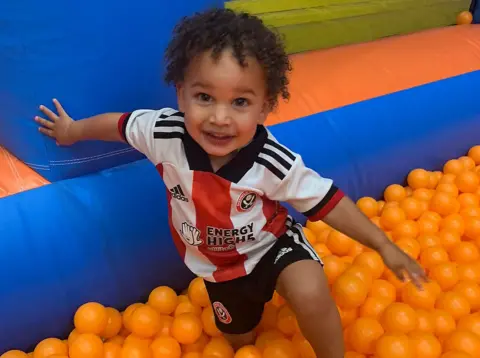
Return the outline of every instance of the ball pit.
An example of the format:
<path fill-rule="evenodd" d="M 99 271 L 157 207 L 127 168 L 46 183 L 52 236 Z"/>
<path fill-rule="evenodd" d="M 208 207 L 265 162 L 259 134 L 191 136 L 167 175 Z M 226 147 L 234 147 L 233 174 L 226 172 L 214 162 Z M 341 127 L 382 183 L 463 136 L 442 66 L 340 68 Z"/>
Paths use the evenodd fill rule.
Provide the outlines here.
<path fill-rule="evenodd" d="M 74 312 L 85 302 L 100 302 L 121 312 L 134 302 L 146 302 L 150 291 L 163 284 L 180 292 L 193 278 L 177 254 L 169 235 L 165 191 L 154 167 L 130 148 L 110 143 L 86 143 L 66 149 L 41 136 L 32 120 L 38 105 L 58 96 L 76 118 L 103 111 L 176 105 L 174 90 L 151 79 L 158 70 L 162 46 L 166 45 L 171 28 L 181 16 L 223 1 L 190 1 L 170 3 L 166 13 L 163 2 L 143 0 L 133 8 L 108 2 L 91 6 L 55 1 L 47 5 L 30 2 L 27 14 L 16 2 L 3 2 L 7 31 L 0 35 L 0 45 L 5 51 L 0 97 L 3 110 L 0 120 L 0 145 L 18 158 L 13 166 L 10 155 L 0 157 L 0 214 L 0 297 L 0 355 L 15 348 L 28 353 L 48 337 L 67 338 L 75 323 Z M 439 171 L 448 159 L 464 155 L 480 138 L 480 104 L 478 100 L 480 29 L 476 24 L 433 29 L 405 36 L 395 36 L 372 42 L 292 55 L 294 71 L 290 87 L 292 98 L 268 118 L 267 124 L 278 139 L 302 155 L 308 166 L 331 178 L 355 200 L 368 195 L 358 204 L 386 229 L 396 243 L 428 267 L 443 291 L 455 289 L 474 298 L 471 284 L 458 285 L 459 277 L 475 277 L 474 266 L 452 263 L 475 255 L 474 243 L 454 234 L 463 224 L 453 215 L 440 226 L 437 215 L 429 213 L 420 220 L 425 199 L 444 216 L 455 190 L 448 182 L 434 188 L 441 192 L 433 199 L 423 187 L 432 176 L 420 169 L 412 173 L 411 191 L 403 189 L 405 176 L 417 167 Z M 369 277 L 364 268 L 349 268 L 347 276 L 342 270 L 360 246 L 350 247 L 348 238 L 325 229 L 311 238 L 318 252 L 338 252 L 323 259 L 339 306 L 360 305 L 357 314 L 383 312 L 385 299 L 370 299 L 371 292 L 392 292 L 374 278 L 368 291 L 360 279 L 354 280 L 358 292 L 350 297 L 342 294 L 341 284 L 354 276 Z M 465 238 L 476 237 L 476 219 L 463 220 Z M 462 205 L 478 203 L 476 195 L 456 196 Z M 422 328 L 432 324 L 424 312 L 415 311 Z M 371 338 L 378 336 L 378 325 L 367 320 L 366 326 Z M 427 306 L 429 299 L 413 299 L 405 293 L 408 304 Z M 449 295 L 440 300 L 443 307 L 458 301 L 458 295 Z M 448 317 L 440 316 L 442 334 L 452 327 Z M 455 336 L 449 344 L 454 348 L 470 340 Z M 29 26 L 39 16 L 52 26 Z M 476 204 L 457 214 L 478 215 Z M 472 184 L 467 177 L 454 186 L 465 189 Z M 387 204 L 377 203 L 388 184 L 397 183 L 384 192 Z M 383 348 L 394 340 L 390 335 L 378 342 Z M 376 268 L 373 277 L 390 277 Z M 351 332 L 362 332 L 364 326 L 357 324 Z M 90 335 L 82 341 L 95 340 L 100 351 L 99 340 Z M 269 306 L 269 315 L 277 317 L 278 312 Z M 292 210 L 292 215 L 303 222 L 304 217 Z M 242 354 L 256 355 L 250 346 Z M 107 55 L 96 62 L 92 61 L 97 54 Z M 292 317 L 284 305 L 281 314 Z M 269 354 L 283 351 L 273 346 Z M 364 262 L 377 259 L 362 255 Z M 392 203 L 399 200 L 399 211 Z M 456 13 L 448 16 L 454 23 Z"/>
<path fill-rule="evenodd" d="M 378 254 L 331 228 L 323 222 L 307 222 L 304 231 L 308 239 L 324 262 L 324 269 L 341 318 L 347 352 L 344 358 L 480 358 L 480 145 L 472 147 L 464 156 L 448 160 L 441 171 L 429 171 L 418 168 L 407 174 L 407 186 L 392 184 L 385 188 L 383 201 L 364 196 L 357 201 L 357 205 L 370 220 L 386 232 L 387 236 L 424 267 L 430 279 L 420 291 L 409 281 L 402 282 L 386 267 Z M 6 351 L 0 358 L 21 358 L 31 356 L 35 358 L 208 358 L 316 358 L 313 350 L 301 333 L 292 310 L 278 292 L 266 305 L 262 320 L 257 328 L 255 345 L 245 346 L 235 352 L 215 325 L 214 316 L 202 278 L 194 278 L 180 295 L 168 286 L 160 286 L 151 291 L 146 302 L 133 303 L 122 312 L 97 302 L 86 302 L 78 308 L 73 317 L 74 329 L 65 341 L 55 337 L 47 338 L 38 343 L 33 351 L 28 353 L 17 350 Z"/>

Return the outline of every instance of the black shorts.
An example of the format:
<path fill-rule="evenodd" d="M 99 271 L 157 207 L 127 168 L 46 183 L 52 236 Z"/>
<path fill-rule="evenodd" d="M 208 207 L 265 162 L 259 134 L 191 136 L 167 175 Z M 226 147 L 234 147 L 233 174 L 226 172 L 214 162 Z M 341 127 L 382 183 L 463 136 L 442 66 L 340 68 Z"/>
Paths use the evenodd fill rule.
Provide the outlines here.
<path fill-rule="evenodd" d="M 205 282 L 215 315 L 216 324 L 220 331 L 229 334 L 241 334 L 250 332 L 260 323 L 265 304 L 272 299 L 280 273 L 290 264 L 304 260 L 314 260 L 324 265 L 309 243 L 303 233 L 301 224 L 293 223 L 289 217 L 287 224 L 289 228 L 285 234 L 278 238 L 276 242 L 272 247 L 262 258 L 250 274 L 230 281 L 215 283 Z"/>

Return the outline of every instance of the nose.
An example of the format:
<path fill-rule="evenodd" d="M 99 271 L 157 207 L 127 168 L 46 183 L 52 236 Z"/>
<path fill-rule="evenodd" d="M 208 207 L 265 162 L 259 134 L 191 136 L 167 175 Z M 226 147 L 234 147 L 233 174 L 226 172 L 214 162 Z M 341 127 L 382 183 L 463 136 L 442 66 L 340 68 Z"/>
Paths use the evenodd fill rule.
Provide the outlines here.
<path fill-rule="evenodd" d="M 215 125 L 222 126 L 227 126 L 230 124 L 231 120 L 231 115 L 228 106 L 217 104 L 211 114 L 209 119 L 210 123 Z"/>

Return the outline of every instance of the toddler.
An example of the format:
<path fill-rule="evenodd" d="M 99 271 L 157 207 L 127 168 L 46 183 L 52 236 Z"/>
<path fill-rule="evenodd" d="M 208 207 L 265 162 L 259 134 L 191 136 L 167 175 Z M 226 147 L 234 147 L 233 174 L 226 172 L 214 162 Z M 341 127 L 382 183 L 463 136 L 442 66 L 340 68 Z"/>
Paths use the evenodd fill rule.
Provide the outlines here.
<path fill-rule="evenodd" d="M 254 342 L 254 330 L 260 321 L 264 307 L 276 290 L 284 297 L 296 315 L 302 334 L 310 343 L 319 358 L 344 358 L 344 347 L 340 316 L 330 293 L 322 262 L 304 236 L 301 225 L 294 221 L 280 202 L 287 202 L 311 221 L 323 220 L 327 224 L 379 253 L 387 266 L 401 279 L 409 278 L 420 287 L 425 275 L 420 266 L 386 237 L 330 179 L 323 177 L 305 165 L 301 156 L 280 143 L 263 124 L 280 97 L 289 99 L 288 76 L 291 66 L 279 35 L 266 27 L 258 17 L 223 9 L 214 9 L 185 18 L 175 27 L 173 38 L 166 51 L 166 82 L 175 85 L 179 108 L 141 109 L 126 113 L 107 113 L 80 120 L 74 121 L 54 98 L 55 113 L 42 105 L 43 118 L 35 117 L 42 133 L 54 139 L 60 145 L 70 145 L 79 141 L 96 140 L 125 142 L 144 154 L 156 167 L 167 188 L 170 227 L 174 242 L 187 267 L 195 274 L 203 278 L 216 316 L 216 324 L 235 349 Z"/>

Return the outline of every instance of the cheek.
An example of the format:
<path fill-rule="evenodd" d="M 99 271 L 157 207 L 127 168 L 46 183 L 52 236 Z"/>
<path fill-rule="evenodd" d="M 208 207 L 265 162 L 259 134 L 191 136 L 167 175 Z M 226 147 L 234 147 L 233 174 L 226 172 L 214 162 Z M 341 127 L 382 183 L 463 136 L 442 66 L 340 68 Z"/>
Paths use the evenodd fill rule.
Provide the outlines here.
<path fill-rule="evenodd" d="M 195 105 L 195 104 L 190 101 L 185 103 L 185 115 L 188 120 L 189 124 L 193 127 L 198 127 L 203 122 L 207 115 L 205 112 L 205 109 L 200 106 Z"/>
<path fill-rule="evenodd" d="M 239 120 L 236 121 L 237 127 L 237 131 L 243 135 L 253 136 L 256 131 L 257 127 L 257 117 L 258 116 L 254 115 L 252 116 L 248 116 L 248 118 L 243 118 Z"/>
<path fill-rule="evenodd" d="M 186 116 L 185 124 L 186 128 L 186 129 L 190 134 L 192 137 L 196 138 L 199 134 L 201 131 L 202 123 L 194 113 L 189 112 L 188 116 Z"/>
<path fill-rule="evenodd" d="M 205 117 L 210 112 L 211 112 L 214 107 L 213 105 L 206 105 L 198 100 L 192 96 L 188 96 L 184 101 L 186 110 L 190 113 L 195 114 L 195 116 L 201 116 Z"/>

